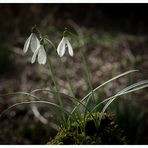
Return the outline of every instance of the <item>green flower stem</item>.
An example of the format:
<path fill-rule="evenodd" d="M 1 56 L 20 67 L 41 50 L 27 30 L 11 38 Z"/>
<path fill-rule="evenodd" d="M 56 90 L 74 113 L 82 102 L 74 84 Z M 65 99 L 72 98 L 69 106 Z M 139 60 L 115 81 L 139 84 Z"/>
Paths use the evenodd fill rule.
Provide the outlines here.
<path fill-rule="evenodd" d="M 87 63 L 84 52 L 80 47 L 80 53 L 83 61 L 84 67 L 84 71 L 85 75 L 84 73 L 85 80 L 87 84 L 90 88 L 93 100 L 95 101 L 95 97 L 92 85 L 91 80 L 90 70 Z M 68 33 L 74 37 L 78 43 L 79 46 L 79 38 L 74 34 L 66 30 L 67 32 Z M 84 118 L 84 120 L 87 112 L 85 109 Z M 86 107 L 89 102 L 89 99 L 87 103 L 86 102 Z M 92 97 L 88 98 L 91 99 L 91 98 Z"/>
<path fill-rule="evenodd" d="M 63 103 L 63 102 L 59 93 L 60 89 L 59 91 L 59 87 L 57 81 L 57 80 L 53 71 L 52 65 L 49 57 L 47 56 L 48 61 L 48 65 L 51 75 L 53 82 L 55 86 L 56 92 L 57 90 L 57 97 L 59 105 L 62 107 L 64 106 Z M 62 117 L 64 121 L 66 121 L 65 117 L 62 113 Z"/>
<path fill-rule="evenodd" d="M 67 73 L 66 67 L 65 66 L 63 62 L 59 56 L 58 56 L 61 64 L 62 66 L 62 68 L 66 77 L 67 81 L 68 81 L 71 93 L 72 96 L 75 97 L 74 88 L 71 82 Z M 56 47 L 55 46 L 49 39 L 45 38 L 48 43 L 49 41 L 49 45 L 50 43 L 56 52 Z"/>
<path fill-rule="evenodd" d="M 81 48 L 80 46 L 80 54 L 81 54 L 84 65 L 84 69 L 86 77 L 85 75 L 85 78 L 86 82 L 90 88 L 93 100 L 95 101 L 95 97 L 92 85 L 91 80 L 90 70 L 87 63 L 84 52 Z M 74 37 L 78 43 L 79 46 L 79 38 L 74 34 L 67 30 L 66 29 L 67 33 L 68 33 Z"/>
<path fill-rule="evenodd" d="M 71 91 L 71 95 L 75 98 L 74 89 L 74 88 L 71 82 L 67 73 L 67 71 L 63 62 L 59 56 L 58 57 L 62 66 L 63 71 L 69 84 L 70 89 Z M 55 52 L 56 52 L 56 46 L 51 42 L 53 41 L 51 41 L 47 38 L 44 39 L 54 48 Z M 77 105 L 77 103 L 74 98 L 73 100 L 72 100 L 75 105 Z M 79 118 L 81 118 L 81 114 L 80 116 L 78 109 L 77 111 L 77 116 L 78 114 Z M 58 54 L 56 54 L 56 55 L 57 55 Z"/>
<path fill-rule="evenodd" d="M 61 58 L 59 57 L 61 65 L 62 65 L 62 68 L 66 77 L 67 81 L 68 81 L 71 93 L 72 96 L 75 97 L 74 88 L 71 82 L 67 73 L 66 67 L 65 66 Z"/>
<path fill-rule="evenodd" d="M 87 79 L 88 86 L 90 87 L 90 92 L 91 90 L 93 100 L 95 101 L 95 97 L 92 85 L 91 80 L 90 70 L 87 63 L 84 52 L 82 52 L 84 51 L 80 49 L 80 51 L 83 61 L 84 65 L 84 69 Z M 91 98 L 90 97 L 90 99 L 91 99 Z M 89 101 L 88 100 L 88 102 L 89 102 Z"/>

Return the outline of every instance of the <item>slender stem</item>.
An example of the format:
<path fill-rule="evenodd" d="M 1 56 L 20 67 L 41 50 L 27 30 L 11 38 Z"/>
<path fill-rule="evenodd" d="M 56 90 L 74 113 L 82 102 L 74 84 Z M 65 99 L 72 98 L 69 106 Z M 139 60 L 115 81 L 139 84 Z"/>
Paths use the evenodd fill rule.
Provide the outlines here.
<path fill-rule="evenodd" d="M 61 64 L 62 66 L 62 70 L 63 68 L 64 73 L 69 84 L 69 86 L 71 93 L 72 96 L 75 97 L 74 88 L 71 82 L 67 73 L 66 67 L 65 66 L 63 62 L 59 56 L 58 56 Z M 45 38 L 48 43 L 49 41 L 49 45 L 50 43 L 56 52 L 56 47 L 55 46 L 49 39 Z"/>
<path fill-rule="evenodd" d="M 84 73 L 85 80 L 87 84 L 90 88 L 93 100 L 95 101 L 95 97 L 92 85 L 91 81 L 90 70 L 87 63 L 83 49 L 80 47 L 80 54 L 81 54 L 84 66 L 84 71 L 85 75 Z M 79 46 L 79 38 L 74 34 L 68 31 L 67 32 L 71 35 L 77 40 Z M 85 109 L 84 116 L 84 120 L 87 112 Z M 89 102 L 89 100 L 86 104 L 86 107 L 87 105 Z"/>
<path fill-rule="evenodd" d="M 64 64 L 59 56 L 58 57 L 60 60 L 62 67 L 63 70 L 67 80 L 68 81 L 71 92 L 71 94 L 74 98 L 75 97 L 74 92 L 73 86 L 68 76 L 67 71 Z M 53 47 L 56 52 L 56 46 L 51 42 L 53 41 L 50 41 L 47 37 L 43 38 Z M 72 100 L 75 105 L 78 103 L 74 100 Z M 51 67 L 51 63 L 49 66 Z M 51 69 L 51 68 L 50 67 L 50 69 Z M 54 81 L 54 83 L 55 83 L 55 82 Z"/>
<path fill-rule="evenodd" d="M 53 71 L 53 70 L 50 58 L 47 56 L 48 61 L 48 65 L 51 75 L 53 82 L 55 86 L 55 88 L 57 92 L 57 97 L 59 105 L 62 107 L 64 106 L 63 103 L 63 102 L 59 93 L 59 88 L 57 80 Z M 63 120 L 65 121 L 65 117 L 62 113 Z"/>
<path fill-rule="evenodd" d="M 67 80 L 69 84 L 69 86 L 71 93 L 72 96 L 75 97 L 74 88 L 71 82 L 67 73 L 66 67 L 65 66 L 63 62 L 60 57 L 59 57 L 63 70 Z"/>
<path fill-rule="evenodd" d="M 85 55 L 82 49 L 80 49 L 80 51 L 83 61 L 84 65 L 84 69 L 87 79 L 87 83 L 90 88 L 90 92 L 91 90 L 93 100 L 95 101 L 95 97 L 92 85 L 91 81 L 90 70 L 87 63 L 85 56 Z"/>
<path fill-rule="evenodd" d="M 58 94 L 59 88 L 55 77 L 51 63 L 50 58 L 46 57 L 48 58 L 48 65 L 51 75 L 53 82 L 55 86 L 56 92 L 57 90 L 58 98 L 60 98 L 59 93 Z M 61 105 L 60 101 L 59 102 Z"/>
<path fill-rule="evenodd" d="M 91 80 L 91 73 L 86 60 L 85 55 L 85 54 L 82 48 L 80 46 L 80 53 L 82 57 L 84 65 L 84 70 L 86 74 L 87 79 L 86 82 L 88 85 L 90 87 L 93 100 L 95 101 L 95 97 L 92 85 Z M 78 36 L 77 36 L 69 31 L 66 31 L 71 35 L 77 40 L 79 46 L 79 40 Z"/>

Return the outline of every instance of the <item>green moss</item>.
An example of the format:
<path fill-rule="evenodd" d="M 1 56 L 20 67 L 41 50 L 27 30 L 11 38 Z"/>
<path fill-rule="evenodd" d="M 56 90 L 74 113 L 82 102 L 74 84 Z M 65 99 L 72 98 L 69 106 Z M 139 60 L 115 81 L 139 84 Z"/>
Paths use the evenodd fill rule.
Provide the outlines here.
<path fill-rule="evenodd" d="M 94 120 L 91 118 L 93 117 L 88 117 L 86 121 L 86 123 L 84 126 L 84 122 L 80 122 L 80 124 L 79 124 L 76 122 L 72 123 L 70 127 L 69 128 L 60 130 L 54 139 L 48 142 L 48 144 L 65 144 L 63 145 L 72 144 L 127 144 L 127 142 L 126 138 L 123 133 L 123 132 L 115 122 L 114 116 L 110 114 L 103 114 L 102 120 L 100 125 L 97 129 Z M 93 114 L 94 118 L 97 120 L 99 115 L 101 115 L 98 112 L 97 114 Z M 82 123 L 84 128 L 82 130 Z"/>

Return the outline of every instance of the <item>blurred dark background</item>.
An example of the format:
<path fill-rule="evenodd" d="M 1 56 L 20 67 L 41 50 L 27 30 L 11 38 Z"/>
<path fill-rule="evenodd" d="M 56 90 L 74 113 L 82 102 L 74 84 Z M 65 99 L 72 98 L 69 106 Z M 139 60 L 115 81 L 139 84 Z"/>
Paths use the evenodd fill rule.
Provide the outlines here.
<path fill-rule="evenodd" d="M 147 33 L 148 17 L 147 18 L 148 8 L 148 4 L 83 4 L 79 3 L 81 4 L 1 4 L 0 7 L 0 16 L 1 32 L 6 32 L 8 33 L 13 31 L 16 32 L 24 33 L 31 28 L 34 24 L 38 24 L 50 14 L 52 18 L 52 20 L 48 20 L 48 24 L 61 25 L 59 22 L 63 22 L 69 19 L 71 19 L 77 23 L 78 25 L 90 27 L 95 27 L 99 29 L 113 29 L 117 31 L 124 31 L 130 33 Z"/>
<path fill-rule="evenodd" d="M 92 83 L 94 88 L 99 84 L 122 72 L 133 69 L 138 69 L 141 71 L 134 76 L 123 79 L 117 83 L 110 85 L 100 94 L 101 98 L 111 94 L 126 85 L 139 80 L 147 79 L 148 73 L 148 4 L 95 4 L 90 4 L 0 4 L 0 94 L 19 91 L 25 91 L 27 92 L 37 88 L 46 88 L 51 81 L 48 75 L 46 68 L 37 64 L 32 65 L 28 57 L 23 55 L 22 51 L 25 41 L 30 34 L 31 29 L 35 24 L 57 44 L 58 44 L 61 38 L 64 27 L 74 28 L 78 33 L 83 34 L 83 39 L 85 44 L 83 47 L 85 50 L 92 75 Z M 50 122 L 48 124 L 44 124 L 35 118 L 30 106 L 23 105 L 13 109 L 0 119 L 0 144 L 46 144 L 49 140 L 55 136 L 57 132 L 53 127 L 54 120 L 47 108 L 43 106 L 39 106 L 40 113 Z M 124 97 L 127 98 L 133 98 L 128 100 L 130 102 L 122 101 L 115 107 L 119 123 L 124 128 L 127 135 L 132 144 L 148 144 L 148 111 L 147 109 L 148 105 L 147 98 L 148 100 L 147 88 L 139 93 L 129 96 Z M 65 57 L 65 63 L 76 90 L 76 97 L 81 98 L 89 91 L 86 85 L 80 69 L 82 62 L 76 47 L 74 58 Z M 7 97 L 0 97 L 0 111 L 2 111 L 11 105 L 22 100 L 22 96 L 9 96 Z M 51 60 L 57 71 L 60 86 L 62 91 L 67 93 L 67 84 L 54 57 L 51 56 Z M 53 96 L 45 96 L 49 99 Z M 50 50 L 48 54 L 52 55 Z"/>

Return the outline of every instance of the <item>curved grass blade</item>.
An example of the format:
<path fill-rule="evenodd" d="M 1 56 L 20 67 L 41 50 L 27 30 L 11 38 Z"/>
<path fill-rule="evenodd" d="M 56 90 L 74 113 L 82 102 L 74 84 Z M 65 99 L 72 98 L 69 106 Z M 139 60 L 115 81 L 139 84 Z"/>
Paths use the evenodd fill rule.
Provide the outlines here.
<path fill-rule="evenodd" d="M 54 91 L 49 89 L 36 89 L 30 92 L 33 93 L 40 91 L 47 91 L 51 93 L 56 94 L 57 92 L 61 95 L 68 96 L 66 97 L 71 98 L 71 100 L 75 105 L 77 103 L 73 100 L 72 99 L 75 99 L 76 99 L 76 98 L 70 95 L 68 95 L 64 93 L 58 91 Z"/>
<path fill-rule="evenodd" d="M 118 94 L 124 93 L 125 92 L 131 89 L 138 87 L 142 85 L 144 85 L 144 86 L 148 84 L 148 80 L 144 80 L 139 82 L 138 82 L 131 85 L 125 88 L 118 92 Z"/>
<path fill-rule="evenodd" d="M 33 93 L 39 91 L 47 91 L 54 94 L 58 92 L 57 91 L 53 91 L 48 89 L 36 89 L 32 91 L 31 92 L 32 93 L 21 92 L 16 92 L 12 93 L 2 94 L 0 96 L 1 97 L 12 95 L 15 95 L 20 94 L 29 96 L 34 98 L 38 100 L 41 100 L 36 96 L 32 94 Z M 74 102 L 74 99 L 77 103 L 78 101 L 90 114 L 91 115 L 90 111 L 88 111 L 90 110 L 86 108 L 84 104 L 79 101 L 79 100 L 72 96 L 68 95 L 64 93 L 59 92 L 59 93 L 68 97 L 68 99 L 69 99 Z M 70 117 L 72 116 L 69 116 L 68 120 L 70 120 Z M 92 116 L 93 118 L 93 115 Z"/>
<path fill-rule="evenodd" d="M 110 79 L 107 81 L 103 83 L 94 89 L 93 92 L 97 91 L 98 89 L 113 81 L 121 77 L 134 72 L 139 71 L 137 70 L 131 70 L 126 72 L 116 76 L 111 79 Z M 82 100 L 82 101 L 86 99 L 84 98 L 86 98 L 90 95 L 93 94 L 91 92 L 87 94 Z"/>
<path fill-rule="evenodd" d="M 122 95 L 127 94 L 132 92 L 137 91 L 141 89 L 146 88 L 148 87 L 148 84 L 146 84 L 143 86 L 137 87 L 128 91 L 125 91 L 127 92 L 120 94 Z"/>
<path fill-rule="evenodd" d="M 142 89 L 148 87 L 148 83 L 147 85 L 141 86 L 131 90 L 125 92 L 123 93 L 118 94 L 120 95 L 116 95 L 111 99 L 107 102 L 102 111 L 104 113 L 109 105 L 118 97 L 132 92 Z"/>
<path fill-rule="evenodd" d="M 26 101 L 22 102 L 16 103 L 15 104 L 9 107 L 0 114 L 0 116 L 1 116 L 9 110 L 13 108 L 14 107 L 19 106 L 17 105 L 29 104 L 33 103 L 46 104 L 51 105 L 61 110 L 67 114 L 71 116 L 71 113 L 66 110 L 62 107 L 54 103 L 46 101 Z"/>
<path fill-rule="evenodd" d="M 109 81 L 106 81 L 94 89 L 93 88 L 93 92 L 97 91 L 97 90 L 111 82 L 119 78 L 134 72 L 137 72 L 139 70 L 131 70 L 126 72 L 125 72 L 114 77 L 113 78 L 108 80 Z M 84 96 L 80 102 L 83 102 L 86 98 L 87 100 L 87 96 L 88 98 L 91 94 L 92 96 L 92 92 L 89 93 L 85 96 Z M 72 113 L 78 108 L 80 104 L 78 103 L 75 107 L 71 113 Z"/>
<path fill-rule="evenodd" d="M 76 101 L 77 102 L 84 107 L 86 111 L 88 111 L 89 114 L 93 119 L 95 121 L 94 117 L 89 109 L 80 101 L 74 97 L 61 92 L 59 92 L 59 94 L 67 96 L 69 100 L 73 101 L 74 103 Z M 36 89 L 32 91 L 32 93 L 40 91 L 47 91 L 51 93 L 57 93 L 57 91 L 55 91 L 48 89 Z M 71 117 L 72 117 L 72 116 L 74 112 L 70 114 L 72 115 L 70 117 L 69 115 L 67 122 L 69 122 Z M 79 115 L 79 114 L 78 113 L 78 115 Z M 97 123 L 96 124 L 97 126 Z"/>
<path fill-rule="evenodd" d="M 0 97 L 8 96 L 11 95 L 15 95 L 20 94 L 29 96 L 34 98 L 38 100 L 40 100 L 38 97 L 30 93 L 22 92 L 12 92 L 14 93 L 1 94 L 0 93 Z"/>
<path fill-rule="evenodd" d="M 59 94 L 67 96 L 69 100 L 70 100 L 76 104 L 75 102 L 81 103 L 79 104 L 81 105 L 89 112 L 90 112 L 88 108 L 86 108 L 86 106 L 84 104 L 74 97 L 61 92 L 59 92 Z M 58 92 L 56 91 L 55 91 L 48 89 L 35 89 L 37 90 L 33 90 L 32 93 L 34 92 L 43 91 L 47 91 L 54 94 Z"/>
<path fill-rule="evenodd" d="M 123 95 L 128 94 L 132 92 L 134 92 L 144 88 L 148 87 L 148 82 L 147 80 L 147 84 L 145 84 L 141 86 L 141 84 L 139 84 L 140 85 L 135 87 L 137 88 L 130 89 L 128 92 L 128 90 L 124 92 L 123 90 L 121 91 L 119 92 L 121 93 L 117 93 L 113 98 L 108 101 L 102 110 L 103 114 L 104 113 L 110 104 L 118 97 Z M 102 117 L 103 116 L 100 116 L 100 122 Z M 137 84 L 139 83 L 135 83 Z"/>
<path fill-rule="evenodd" d="M 147 85 L 148 81 L 148 80 L 144 80 L 139 82 L 138 82 L 131 85 L 123 89 L 113 96 L 110 97 L 102 101 L 94 107 L 92 111 L 90 112 L 92 112 L 102 104 L 110 100 L 111 99 L 115 98 L 113 97 L 118 97 L 128 93 L 132 92 L 134 87 L 135 87 L 136 90 L 136 86 L 137 87 L 141 85 L 145 85 L 143 84 Z M 132 89 L 131 91 L 127 91 L 131 89 Z M 123 93 L 125 94 L 122 94 Z"/>

